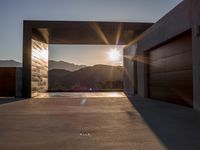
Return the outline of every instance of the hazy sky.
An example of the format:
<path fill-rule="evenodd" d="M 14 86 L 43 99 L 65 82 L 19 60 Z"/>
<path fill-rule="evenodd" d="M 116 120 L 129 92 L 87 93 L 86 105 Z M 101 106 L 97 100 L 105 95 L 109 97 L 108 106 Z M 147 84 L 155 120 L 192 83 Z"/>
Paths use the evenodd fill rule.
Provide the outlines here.
<path fill-rule="evenodd" d="M 81 65 L 86 65 L 91 66 L 95 64 L 106 64 L 119 66 L 117 65 L 123 65 L 122 59 L 123 51 L 123 47 L 125 46 L 103 45 L 63 45 L 50 45 L 49 48 L 49 59 L 58 61 L 60 60 L 68 62 L 70 62 Z M 109 56 L 110 53 L 108 53 L 114 49 L 116 49 L 119 51 L 119 55 L 120 53 L 119 59 L 115 60 L 111 60 Z"/>
<path fill-rule="evenodd" d="M 22 62 L 22 40 L 23 20 L 48 20 L 87 21 L 113 21 L 136 22 L 155 22 L 168 12 L 179 3 L 183 0 L 0 0 L 0 59 L 13 59 Z M 73 47 L 68 46 L 64 48 L 66 54 L 66 48 L 71 49 L 76 49 L 77 53 L 79 53 L 83 47 L 79 46 Z M 57 53 L 55 59 L 59 54 L 62 59 L 62 53 Z M 59 48 L 54 46 L 50 49 Z"/>

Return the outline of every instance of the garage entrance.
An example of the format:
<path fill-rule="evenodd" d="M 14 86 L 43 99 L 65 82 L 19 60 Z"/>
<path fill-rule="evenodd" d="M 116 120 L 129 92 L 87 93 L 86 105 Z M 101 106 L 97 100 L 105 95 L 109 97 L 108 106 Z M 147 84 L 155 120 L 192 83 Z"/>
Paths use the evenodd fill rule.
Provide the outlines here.
<path fill-rule="evenodd" d="M 153 99 L 158 99 L 167 101 L 184 105 L 193 106 L 193 88 L 192 65 L 192 39 L 191 32 L 187 32 L 171 40 L 166 43 L 149 51 L 148 54 L 150 62 L 148 69 L 148 96 Z"/>

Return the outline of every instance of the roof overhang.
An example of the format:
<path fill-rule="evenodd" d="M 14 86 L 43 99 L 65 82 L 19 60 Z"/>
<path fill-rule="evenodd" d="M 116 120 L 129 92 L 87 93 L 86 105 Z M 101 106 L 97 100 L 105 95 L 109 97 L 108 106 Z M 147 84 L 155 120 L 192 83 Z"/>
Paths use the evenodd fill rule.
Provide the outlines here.
<path fill-rule="evenodd" d="M 29 27 L 27 28 L 32 29 L 32 38 L 39 38 L 49 44 L 85 44 L 98 45 L 102 44 L 109 45 L 125 45 L 127 44 L 143 32 L 153 24 L 151 23 L 147 23 L 125 22 L 102 22 L 82 21 L 24 21 L 24 26 Z"/>

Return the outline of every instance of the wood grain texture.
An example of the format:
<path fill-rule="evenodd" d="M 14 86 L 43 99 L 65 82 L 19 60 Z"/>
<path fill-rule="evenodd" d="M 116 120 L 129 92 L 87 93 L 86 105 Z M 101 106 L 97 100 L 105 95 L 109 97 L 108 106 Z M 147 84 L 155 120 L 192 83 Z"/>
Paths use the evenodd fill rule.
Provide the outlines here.
<path fill-rule="evenodd" d="M 175 103 L 191 106 L 193 105 L 193 96 L 192 63 L 192 47 L 191 34 L 186 34 L 188 35 L 184 35 L 180 38 L 172 40 L 159 47 L 150 51 L 149 50 L 148 56 L 149 54 L 150 63 L 148 67 L 148 95 L 149 97 L 154 99 L 158 99 Z"/>

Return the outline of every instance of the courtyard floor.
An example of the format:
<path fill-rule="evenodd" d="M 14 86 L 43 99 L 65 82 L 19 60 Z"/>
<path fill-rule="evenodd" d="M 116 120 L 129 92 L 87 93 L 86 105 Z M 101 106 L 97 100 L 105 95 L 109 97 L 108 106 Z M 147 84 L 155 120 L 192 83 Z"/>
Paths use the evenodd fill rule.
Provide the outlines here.
<path fill-rule="evenodd" d="M 12 101 L 0 100 L 5 102 L 0 104 L 0 149 L 3 150 L 162 150 L 166 149 L 175 150 L 200 150 L 200 114 L 191 108 L 176 105 L 158 101 L 141 99 L 135 98 L 132 103 L 128 99 L 123 93 L 117 92 L 112 92 L 110 93 L 59 93 L 40 95 L 39 98 L 31 99 L 25 99 L 17 101 Z"/>

